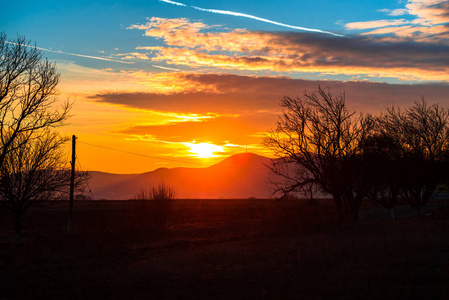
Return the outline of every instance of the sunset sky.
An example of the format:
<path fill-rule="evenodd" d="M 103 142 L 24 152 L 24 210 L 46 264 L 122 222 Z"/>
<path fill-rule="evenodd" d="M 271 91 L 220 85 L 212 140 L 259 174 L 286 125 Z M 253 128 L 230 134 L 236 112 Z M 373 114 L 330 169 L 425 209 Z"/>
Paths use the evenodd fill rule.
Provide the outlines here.
<path fill-rule="evenodd" d="M 78 137 L 78 157 L 82 169 L 121 173 L 140 173 L 163 167 L 206 167 L 230 155 L 246 151 L 269 156 L 261 144 L 264 134 L 274 126 L 280 112 L 279 101 L 283 96 L 298 97 L 306 90 L 315 90 L 319 85 L 330 88 L 333 93 L 345 92 L 348 105 L 356 111 L 378 113 L 388 105 L 408 106 L 422 96 L 449 108 L 449 1 L 431 0 L 330 1 L 326 0 L 304 1 L 239 0 L 217 1 L 193 0 L 172 1 L 164 0 L 130 1 L 1 1 L 0 29 L 13 39 L 17 34 L 24 35 L 43 50 L 45 56 L 56 63 L 61 76 L 59 87 L 61 101 L 68 98 L 74 101 L 70 123 L 60 131 L 64 135 Z"/>

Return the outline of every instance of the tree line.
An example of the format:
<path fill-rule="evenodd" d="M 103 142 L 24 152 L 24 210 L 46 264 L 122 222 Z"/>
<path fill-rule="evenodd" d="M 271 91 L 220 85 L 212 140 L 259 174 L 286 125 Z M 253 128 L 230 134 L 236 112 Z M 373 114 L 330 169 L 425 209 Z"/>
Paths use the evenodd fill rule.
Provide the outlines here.
<path fill-rule="evenodd" d="M 263 144 L 273 151 L 276 157 L 269 166 L 271 171 L 278 179 L 273 184 L 275 193 L 286 195 L 297 193 L 313 195 L 320 192 L 331 196 L 339 219 L 358 220 L 358 212 L 363 201 L 370 200 L 378 203 L 393 211 L 400 199 L 419 210 L 436 194 L 437 186 L 448 184 L 449 140 L 449 111 L 438 104 L 429 104 L 423 97 L 407 109 L 391 106 L 379 115 L 357 113 L 347 107 L 345 93 L 333 95 L 330 90 L 319 87 L 317 91 L 310 92 L 305 91 L 302 98 L 284 97 L 280 102 L 283 112 L 275 126 L 265 138 Z"/>

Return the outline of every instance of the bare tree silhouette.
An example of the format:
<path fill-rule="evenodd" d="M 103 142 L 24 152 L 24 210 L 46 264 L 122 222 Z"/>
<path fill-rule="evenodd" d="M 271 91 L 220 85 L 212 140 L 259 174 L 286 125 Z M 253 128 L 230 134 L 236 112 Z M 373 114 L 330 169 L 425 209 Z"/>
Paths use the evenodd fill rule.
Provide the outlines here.
<path fill-rule="evenodd" d="M 365 165 L 365 169 L 362 175 L 370 187 L 367 197 L 372 201 L 380 204 L 384 207 L 390 210 L 392 218 L 396 220 L 396 215 L 394 207 L 398 204 L 398 198 L 404 182 L 404 169 L 402 155 L 404 150 L 401 144 L 390 136 L 382 132 L 382 128 L 377 121 L 375 131 L 364 140 L 362 148 L 363 150 L 363 158 Z"/>
<path fill-rule="evenodd" d="M 66 101 L 59 110 L 53 108 L 57 101 L 57 86 L 60 76 L 57 72 L 55 64 L 43 58 L 42 51 L 31 45 L 30 41 L 21 36 L 8 41 L 5 33 L 0 33 L 0 166 L 8 153 L 34 139 L 38 139 L 45 134 L 45 129 L 64 125 L 64 121 L 69 117 L 70 103 Z M 16 142 L 20 135 L 20 143 Z"/>
<path fill-rule="evenodd" d="M 445 180 L 446 174 L 446 167 L 449 156 L 449 111 L 436 104 L 429 105 L 423 97 L 421 100 L 415 102 L 411 108 L 404 110 L 394 107 L 389 107 L 384 115 L 379 118 L 379 128 L 381 128 L 381 133 L 386 136 L 396 144 L 401 145 L 401 175 L 402 179 L 401 186 L 401 196 L 414 207 L 419 209 L 431 199 L 434 193 L 438 183 Z"/>
<path fill-rule="evenodd" d="M 21 216 L 32 205 L 55 198 L 69 185 L 70 172 L 65 170 L 64 158 L 61 151 L 65 139 L 61 138 L 52 130 L 57 127 L 62 126 L 69 116 L 70 104 L 67 100 L 59 109 L 54 108 L 57 103 L 57 86 L 60 76 L 57 72 L 55 64 L 43 58 L 42 52 L 28 40 L 20 36 L 8 41 L 5 33 L 0 33 L 0 203 L 14 213 L 18 244 L 22 243 L 21 232 Z M 86 182 L 86 174 L 79 177 L 78 183 Z"/>
<path fill-rule="evenodd" d="M 66 198 L 69 191 L 71 171 L 68 168 L 63 149 L 63 145 L 66 139 L 60 138 L 56 133 L 52 133 L 47 130 L 45 133 L 41 133 L 38 138 L 34 138 L 26 143 L 21 140 L 28 137 L 20 135 L 15 139 L 11 149 L 7 154 L 0 169 L 0 203 L 14 214 L 14 226 L 18 244 L 22 244 L 22 215 L 30 206 L 34 206 L 47 201 Z M 85 187 L 90 175 L 86 172 L 78 172 L 76 176 L 76 181 L 75 185 L 80 193 Z"/>
<path fill-rule="evenodd" d="M 361 148 L 361 143 L 372 126 L 372 119 L 361 115 L 357 117 L 354 112 L 348 110 L 344 93 L 334 96 L 330 92 L 318 87 L 318 91 L 312 93 L 304 91 L 304 99 L 284 97 L 279 104 L 285 109 L 276 126 L 264 140 L 264 145 L 273 150 L 277 158 L 273 160 L 270 167 L 271 171 L 282 179 L 274 183 L 275 191 L 284 194 L 309 191 L 311 187 L 315 187 L 325 193 L 332 195 L 339 218 L 343 218 L 345 212 L 355 221 L 358 217 L 358 210 L 369 189 L 359 176 Z"/>

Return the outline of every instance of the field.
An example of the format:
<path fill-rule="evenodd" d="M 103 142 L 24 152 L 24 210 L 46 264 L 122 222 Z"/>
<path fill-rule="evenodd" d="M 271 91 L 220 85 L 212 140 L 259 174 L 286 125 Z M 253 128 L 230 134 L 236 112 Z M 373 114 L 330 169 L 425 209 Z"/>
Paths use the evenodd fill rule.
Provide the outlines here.
<path fill-rule="evenodd" d="M 75 203 L 74 231 L 70 237 L 66 236 L 67 202 L 58 202 L 50 206 L 30 209 L 24 217 L 24 246 L 16 247 L 11 215 L 1 211 L 0 228 L 0 299 L 384 299 L 449 299 L 449 221 L 446 209 L 440 208 L 430 216 L 415 216 L 395 221 L 385 220 L 361 220 L 359 224 L 343 224 L 335 221 L 333 207 L 324 202 L 317 204 L 249 199 L 245 200 L 176 200 L 166 228 L 157 230 L 144 218 L 137 202 L 115 201 L 88 201 Z"/>

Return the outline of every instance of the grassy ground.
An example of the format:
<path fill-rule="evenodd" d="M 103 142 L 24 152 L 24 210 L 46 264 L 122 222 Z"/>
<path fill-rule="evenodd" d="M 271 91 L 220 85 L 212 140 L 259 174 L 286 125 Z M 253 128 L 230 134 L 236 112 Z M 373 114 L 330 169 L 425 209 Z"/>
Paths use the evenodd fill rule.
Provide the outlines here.
<path fill-rule="evenodd" d="M 154 230 L 150 220 L 144 221 L 135 203 L 99 201 L 75 203 L 74 233 L 69 238 L 65 234 L 67 203 L 58 203 L 49 207 L 32 209 L 24 217 L 25 247 L 16 248 L 11 217 L 3 211 L 0 220 L 0 299 L 289 299 L 449 299 L 449 222 L 445 209 L 429 217 L 413 217 L 396 221 L 363 221 L 358 224 L 340 224 L 333 219 L 334 213 L 330 204 L 306 205 L 294 202 L 254 200 L 176 200 L 166 231 Z"/>

